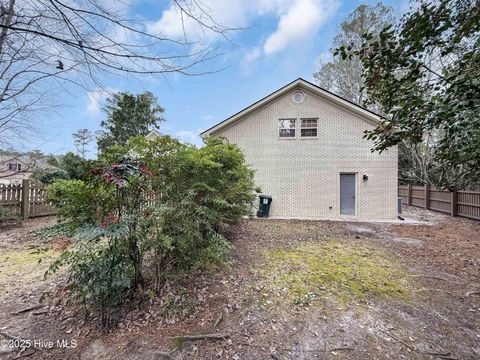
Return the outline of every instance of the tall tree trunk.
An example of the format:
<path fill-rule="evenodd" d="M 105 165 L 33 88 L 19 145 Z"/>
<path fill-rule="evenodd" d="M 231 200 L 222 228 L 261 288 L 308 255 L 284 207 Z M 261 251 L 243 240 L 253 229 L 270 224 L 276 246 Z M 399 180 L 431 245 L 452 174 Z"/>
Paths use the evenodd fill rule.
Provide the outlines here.
<path fill-rule="evenodd" d="M 137 289 L 143 286 L 144 282 L 144 281 L 141 269 L 141 256 L 137 241 L 135 237 L 130 237 L 129 241 L 130 249 L 130 259 L 132 262 L 134 269 L 134 289 Z"/>
<path fill-rule="evenodd" d="M 5 17 L 5 21 L 2 24 L 2 29 L 0 35 L 0 54 L 2 54 L 5 41 L 7 36 L 8 30 L 8 28 L 10 25 L 13 17 L 14 11 L 15 0 L 10 0 L 9 3 L 7 12 Z"/>

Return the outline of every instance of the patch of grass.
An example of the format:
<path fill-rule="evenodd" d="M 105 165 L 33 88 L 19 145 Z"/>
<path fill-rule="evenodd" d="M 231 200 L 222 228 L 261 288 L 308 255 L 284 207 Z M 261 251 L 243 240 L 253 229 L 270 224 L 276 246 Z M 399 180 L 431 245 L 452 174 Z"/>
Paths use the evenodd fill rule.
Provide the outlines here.
<path fill-rule="evenodd" d="M 185 345 L 185 339 L 181 338 L 175 338 L 172 343 L 172 350 L 177 349 L 183 349 Z"/>
<path fill-rule="evenodd" d="M 19 250 L 14 249 L 3 251 L 0 255 L 0 281 L 14 278 L 15 277 L 22 281 L 32 280 L 36 278 L 41 279 L 48 264 L 50 262 L 55 258 L 59 256 L 60 252 L 53 250 L 45 250 L 23 249 Z"/>
<path fill-rule="evenodd" d="M 410 290 L 406 278 L 406 274 L 402 267 L 382 252 L 371 248 L 331 241 L 327 243 L 310 242 L 295 248 L 270 250 L 265 253 L 264 261 L 259 270 L 263 291 L 263 299 L 266 304 L 279 303 L 287 303 L 305 306 L 320 304 L 321 300 L 326 298 L 343 303 L 354 300 L 366 299 L 370 297 L 381 298 L 391 297 L 405 299 L 409 298 Z"/>

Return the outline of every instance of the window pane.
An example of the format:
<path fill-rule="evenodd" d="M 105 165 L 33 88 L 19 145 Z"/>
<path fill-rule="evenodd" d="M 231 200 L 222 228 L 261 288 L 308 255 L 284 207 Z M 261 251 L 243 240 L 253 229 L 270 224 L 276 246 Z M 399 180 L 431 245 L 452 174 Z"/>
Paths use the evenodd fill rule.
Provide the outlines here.
<path fill-rule="evenodd" d="M 279 122 L 279 137 L 284 137 L 282 138 L 289 137 L 295 137 L 295 119 L 280 119 Z"/>
<path fill-rule="evenodd" d="M 315 128 L 311 128 L 313 129 L 301 129 L 301 136 L 304 137 L 316 137 L 317 135 L 317 129 Z"/>
<path fill-rule="evenodd" d="M 318 119 L 302 119 L 301 127 L 304 128 L 316 128 L 317 126 Z"/>
<path fill-rule="evenodd" d="M 295 137 L 295 129 L 280 129 L 279 136 L 282 137 Z"/>
<path fill-rule="evenodd" d="M 279 120 L 279 125 L 280 129 L 288 129 L 295 128 L 295 120 L 293 119 L 283 119 Z"/>

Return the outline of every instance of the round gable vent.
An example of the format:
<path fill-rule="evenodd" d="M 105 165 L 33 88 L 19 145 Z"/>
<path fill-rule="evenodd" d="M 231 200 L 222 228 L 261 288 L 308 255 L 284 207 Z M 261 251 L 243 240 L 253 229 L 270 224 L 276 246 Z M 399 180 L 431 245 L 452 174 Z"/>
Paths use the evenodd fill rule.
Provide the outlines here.
<path fill-rule="evenodd" d="M 303 102 L 305 98 L 305 94 L 301 91 L 297 90 L 298 91 L 293 92 L 291 96 L 291 98 L 294 103 L 299 104 Z"/>

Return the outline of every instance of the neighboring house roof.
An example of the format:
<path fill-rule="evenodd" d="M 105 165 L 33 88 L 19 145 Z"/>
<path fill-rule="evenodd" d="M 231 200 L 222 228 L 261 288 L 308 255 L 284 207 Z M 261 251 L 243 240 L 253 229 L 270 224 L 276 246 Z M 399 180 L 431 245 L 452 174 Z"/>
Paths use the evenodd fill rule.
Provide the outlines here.
<path fill-rule="evenodd" d="M 0 164 L 19 163 L 22 165 L 22 172 L 31 172 L 34 170 L 47 169 L 51 169 L 55 167 L 47 163 L 48 157 L 44 156 L 40 157 L 35 156 L 35 157 L 28 154 L 7 154 L 3 153 L 5 154 L 0 154 Z"/>
<path fill-rule="evenodd" d="M 146 136 L 145 134 L 145 138 L 148 140 L 153 140 L 157 138 L 163 136 L 159 132 L 155 130 L 151 130 Z"/>
<path fill-rule="evenodd" d="M 0 154 L 0 164 L 17 163 L 21 163 L 19 164 L 25 165 L 30 163 L 27 159 L 21 156 L 17 155 L 12 155 Z"/>
<path fill-rule="evenodd" d="M 376 126 L 380 122 L 381 116 L 371 111 L 337 95 L 314 84 L 301 78 L 299 78 L 270 94 L 258 101 L 237 113 L 223 121 L 202 132 L 200 137 L 205 137 L 211 135 L 232 124 L 239 120 L 246 115 L 254 111 L 290 91 L 297 88 L 304 88 L 313 92 L 323 98 L 335 104 L 347 109 L 360 116 L 367 121 L 374 123 Z"/>

